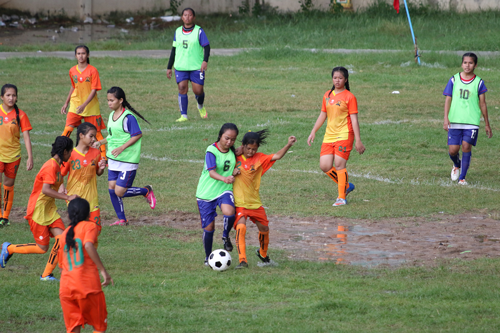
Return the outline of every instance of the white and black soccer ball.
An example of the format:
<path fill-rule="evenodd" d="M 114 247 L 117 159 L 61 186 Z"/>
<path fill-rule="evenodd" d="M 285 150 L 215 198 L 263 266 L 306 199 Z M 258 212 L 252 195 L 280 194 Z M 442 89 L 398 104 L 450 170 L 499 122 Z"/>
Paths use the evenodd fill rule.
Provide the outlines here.
<path fill-rule="evenodd" d="M 209 256 L 208 262 L 210 267 L 214 270 L 219 271 L 224 271 L 230 268 L 232 262 L 231 257 L 231 255 L 226 251 L 222 249 L 220 249 L 212 252 Z"/>

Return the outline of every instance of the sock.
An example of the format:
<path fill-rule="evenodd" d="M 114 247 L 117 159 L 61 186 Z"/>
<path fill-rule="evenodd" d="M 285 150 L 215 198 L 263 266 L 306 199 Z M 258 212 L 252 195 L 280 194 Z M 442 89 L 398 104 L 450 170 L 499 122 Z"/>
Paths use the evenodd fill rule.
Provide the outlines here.
<path fill-rule="evenodd" d="M 458 154 L 454 156 L 453 157 L 450 153 L 450 158 L 453 162 L 455 167 L 459 168 L 461 167 L 460 156 L 459 154 Z"/>
<path fill-rule="evenodd" d="M 224 225 L 223 233 L 222 237 L 229 237 L 229 233 L 233 227 L 235 220 L 235 215 L 231 215 L 231 216 L 224 215 L 223 219 Z"/>
<path fill-rule="evenodd" d="M 101 157 L 104 159 L 106 159 L 106 145 L 101 145 L 99 148 L 101 153 Z M 100 130 L 99 129 L 96 133 L 96 139 L 99 140 L 99 141 L 104 139 L 104 138 Z"/>
<path fill-rule="evenodd" d="M 132 188 L 128 188 L 128 189 L 124 195 L 124 197 L 130 197 L 142 195 L 142 196 L 146 196 L 148 193 L 148 189 L 139 187 L 130 187 Z"/>
<path fill-rule="evenodd" d="M 181 115 L 185 115 L 186 119 L 187 117 L 188 99 L 188 95 L 186 94 L 180 94 L 179 92 L 178 97 L 178 101 L 181 114 Z"/>
<path fill-rule="evenodd" d="M 3 218 L 8 219 L 10 214 L 11 209 L 13 204 L 14 192 L 14 186 L 5 186 L 4 184 L 4 196 L 3 201 L 4 199 L 3 210 Z"/>
<path fill-rule="evenodd" d="M 3 208 L 2 201 L 1 190 L 0 192 L 0 204 Z M 3 212 L 1 207 L 0 209 L 0 218 L 4 217 L 3 216 L 2 212 Z M 2 178 L 0 175 L 0 188 L 2 184 L 1 182 Z"/>
<path fill-rule="evenodd" d="M 9 245 L 7 249 L 10 255 L 11 254 L 15 253 L 22 254 L 42 254 L 46 252 L 41 249 L 36 243 L 30 243 L 26 244 L 23 244 Z"/>
<path fill-rule="evenodd" d="M 61 235 L 59 235 L 54 237 L 55 241 L 55 242 L 53 246 L 47 263 L 44 272 L 42 273 L 42 277 L 45 277 L 51 274 L 56 267 L 58 263 L 58 258 L 57 254 L 59 249 L 60 239 Z"/>
<path fill-rule="evenodd" d="M 346 169 L 345 168 L 341 170 L 339 170 L 337 171 L 338 179 L 338 197 L 344 199 L 346 198 L 346 186 L 348 186 L 348 177 Z"/>
<path fill-rule="evenodd" d="M 213 240 L 214 236 L 214 231 L 208 231 L 204 230 L 203 235 L 203 243 L 206 255 L 206 260 L 208 260 L 208 258 L 212 251 Z"/>
<path fill-rule="evenodd" d="M 68 126 L 66 126 L 62 134 L 62 136 L 65 136 L 69 138 L 70 137 L 72 132 L 74 129 L 74 127 Z"/>
<path fill-rule="evenodd" d="M 267 254 L 269 242 L 269 231 L 265 232 L 263 232 L 259 231 L 259 235 L 260 251 L 259 251 L 261 255 L 263 258 L 267 257 Z"/>
<path fill-rule="evenodd" d="M 245 261 L 246 262 L 247 261 L 246 254 L 246 239 L 245 241 L 246 229 L 247 229 L 245 224 L 237 224 L 236 229 L 236 244 L 238 252 L 239 258 L 239 262 Z"/>
<path fill-rule="evenodd" d="M 198 109 L 202 109 L 203 107 L 205 95 L 204 91 L 201 95 L 195 95 L 195 97 L 197 101 L 198 105 Z"/>
<path fill-rule="evenodd" d="M 470 163 L 471 157 L 471 152 L 465 153 L 466 152 L 462 153 L 462 164 L 461 173 L 459 179 L 460 180 L 465 179 Z"/>
<path fill-rule="evenodd" d="M 115 190 L 108 189 L 110 196 L 111 201 L 113 205 L 115 212 L 117 215 L 118 219 L 121 219 L 126 220 L 125 213 L 124 215 L 124 210 L 122 198 L 118 197 L 115 192 Z"/>
<path fill-rule="evenodd" d="M 338 177 L 337 172 L 335 168 L 336 167 L 333 167 L 327 172 L 326 173 L 334 182 L 338 184 Z"/>

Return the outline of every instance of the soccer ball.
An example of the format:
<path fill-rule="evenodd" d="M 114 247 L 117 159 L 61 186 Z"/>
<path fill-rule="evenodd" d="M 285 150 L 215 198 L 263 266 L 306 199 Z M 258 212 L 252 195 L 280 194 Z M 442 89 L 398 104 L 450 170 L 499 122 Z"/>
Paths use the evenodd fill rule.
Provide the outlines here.
<path fill-rule="evenodd" d="M 224 271 L 228 269 L 231 265 L 231 255 L 226 251 L 222 249 L 220 249 L 212 252 L 209 256 L 208 262 L 210 266 L 213 270 L 220 271 Z"/>

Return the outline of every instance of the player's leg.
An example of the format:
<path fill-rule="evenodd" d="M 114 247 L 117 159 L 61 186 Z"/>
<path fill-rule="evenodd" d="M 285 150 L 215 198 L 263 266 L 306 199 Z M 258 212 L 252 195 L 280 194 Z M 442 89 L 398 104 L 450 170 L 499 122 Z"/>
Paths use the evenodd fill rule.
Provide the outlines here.
<path fill-rule="evenodd" d="M 152 185 L 147 185 L 144 187 L 131 187 L 132 183 L 130 183 L 130 184 L 122 197 L 127 197 L 142 196 L 146 198 L 146 200 L 150 206 L 151 209 L 154 209 L 156 205 L 156 198 L 154 194 Z M 134 177 L 135 179 L 135 174 Z"/>
<path fill-rule="evenodd" d="M 10 213 L 12 208 L 14 197 L 14 186 L 16 175 L 21 161 L 20 157 L 17 161 L 10 163 L 5 164 L 5 167 L 3 181 L 3 196 L 2 215 L 0 218 L 0 226 L 6 226 L 10 225 L 9 220 Z"/>
<path fill-rule="evenodd" d="M 459 179 L 460 172 L 462 165 L 459 152 L 460 150 L 460 146 L 463 140 L 462 135 L 463 130 L 459 129 L 448 129 L 448 140 L 449 156 L 453 163 L 451 174 L 451 180 L 456 181 Z"/>
<path fill-rule="evenodd" d="M 118 218 L 116 222 L 112 224 L 113 226 L 117 225 L 121 226 L 128 225 L 128 222 L 125 216 L 124 210 L 124 206 L 122 198 L 124 197 L 127 191 L 132 185 L 136 175 L 136 170 L 128 171 L 114 171 L 108 170 L 108 189 L 112 203 Z"/>
<path fill-rule="evenodd" d="M 251 219 L 257 226 L 259 231 L 258 237 L 259 241 L 259 248 L 256 252 L 257 256 L 266 264 L 271 264 L 271 261 L 268 255 L 269 235 L 269 222 L 264 208 L 261 207 L 254 211 L 253 209 Z"/>
<path fill-rule="evenodd" d="M 101 290 L 101 292 L 90 294 L 89 293 L 85 299 L 80 300 L 80 307 L 84 318 L 84 322 L 92 326 L 95 332 L 105 332 L 107 329 L 107 311 L 105 297 L 104 293 Z"/>
<path fill-rule="evenodd" d="M 79 304 L 79 300 L 70 298 L 60 297 L 60 301 L 64 320 L 67 333 L 68 332 L 80 332 L 81 326 L 85 324 L 84 318 L 81 310 Z"/>
<path fill-rule="evenodd" d="M 66 123 L 65 128 L 62 134 L 62 136 L 70 137 L 73 130 L 80 125 L 83 118 L 83 117 L 73 112 L 68 112 L 67 115 Z M 76 111 L 76 107 L 74 107 L 71 103 L 70 106 L 70 111 L 73 107 Z"/>
<path fill-rule="evenodd" d="M 178 102 L 181 115 L 182 116 L 175 121 L 180 122 L 187 121 L 188 117 L 187 118 L 188 102 L 188 88 L 189 72 L 181 71 L 175 71 L 176 80 L 178 85 Z"/>
<path fill-rule="evenodd" d="M 346 203 L 346 190 L 348 186 L 348 174 L 346 169 L 346 165 L 347 161 L 346 159 L 336 154 L 334 160 L 335 168 L 337 169 L 338 185 L 338 196 L 337 200 L 334 204 L 334 206 L 345 205 Z"/>
<path fill-rule="evenodd" d="M 465 180 L 469 166 L 470 166 L 471 154 L 472 146 L 476 146 L 477 141 L 478 128 L 473 130 L 463 130 L 462 153 L 462 162 L 461 171 L 459 179 L 459 185 L 467 185 L 467 182 Z"/>
<path fill-rule="evenodd" d="M 215 224 L 214 220 L 217 215 L 216 211 L 217 205 L 217 200 L 208 201 L 197 199 L 197 203 L 199 211 L 201 224 L 201 228 L 203 229 L 203 235 L 202 237 L 205 254 L 204 264 L 208 267 L 208 258 L 212 251 L 213 241 L 215 228 Z"/>
<path fill-rule="evenodd" d="M 65 228 L 64 224 L 60 218 L 53 223 L 49 227 L 49 231 L 53 236 L 55 241 L 45 268 L 44 271 L 40 277 L 40 280 L 46 281 L 57 280 L 52 274 L 58 263 L 58 252 L 60 244 L 60 238 Z"/>
<path fill-rule="evenodd" d="M 223 231 L 222 238 L 224 245 L 224 249 L 230 252 L 234 249 L 230 239 L 229 234 L 234 225 L 235 219 L 235 213 L 234 198 L 232 193 L 225 193 L 217 199 L 218 206 L 219 206 L 223 214 Z"/>
<path fill-rule="evenodd" d="M 236 226 L 236 245 L 238 253 L 239 259 L 239 264 L 236 268 L 238 269 L 243 268 L 248 268 L 246 253 L 246 231 L 247 229 L 246 224 L 247 218 L 245 215 L 245 209 L 241 207 L 236 208 L 236 218 L 235 222 Z"/>
<path fill-rule="evenodd" d="M 207 118 L 208 116 L 206 109 L 204 106 L 204 101 L 205 97 L 204 88 L 205 72 L 197 71 L 192 71 L 190 77 L 192 84 L 192 88 L 196 98 L 197 102 L 197 107 L 199 111 L 201 118 Z"/>

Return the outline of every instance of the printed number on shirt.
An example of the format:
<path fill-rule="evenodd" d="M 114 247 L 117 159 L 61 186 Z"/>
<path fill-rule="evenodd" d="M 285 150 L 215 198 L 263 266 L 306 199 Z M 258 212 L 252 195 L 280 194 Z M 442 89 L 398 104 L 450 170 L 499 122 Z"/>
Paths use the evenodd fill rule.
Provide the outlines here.
<path fill-rule="evenodd" d="M 224 165 L 224 169 L 222 170 L 227 171 L 228 171 L 230 167 L 230 163 L 232 162 L 228 161 L 225 161 Z"/>
<path fill-rule="evenodd" d="M 0 125 L 3 125 L 4 121 L 3 117 L 0 117 Z"/>
<path fill-rule="evenodd" d="M 472 139 L 474 139 L 477 132 L 477 130 L 472 130 L 471 140 Z"/>
<path fill-rule="evenodd" d="M 96 216 L 95 218 L 94 216 L 94 222 L 99 226 L 101 225 L 100 216 Z"/>
<path fill-rule="evenodd" d="M 77 160 L 75 161 L 71 161 L 71 164 L 72 170 L 76 170 L 81 168 L 80 161 L 81 160 Z"/>
<path fill-rule="evenodd" d="M 465 89 L 460 89 L 460 98 L 463 99 L 468 99 L 469 97 L 469 90 Z"/>
<path fill-rule="evenodd" d="M 186 49 L 188 48 L 188 41 L 187 40 L 183 40 L 183 48 Z"/>
<path fill-rule="evenodd" d="M 76 247 L 77 245 L 77 250 L 71 248 L 71 252 L 73 252 L 73 258 L 71 258 L 71 256 L 67 243 L 64 248 L 64 252 L 67 254 L 67 258 L 69 267 L 69 271 L 72 271 L 72 269 L 80 266 L 84 264 L 84 260 L 82 241 L 76 237 L 75 242 Z"/>

